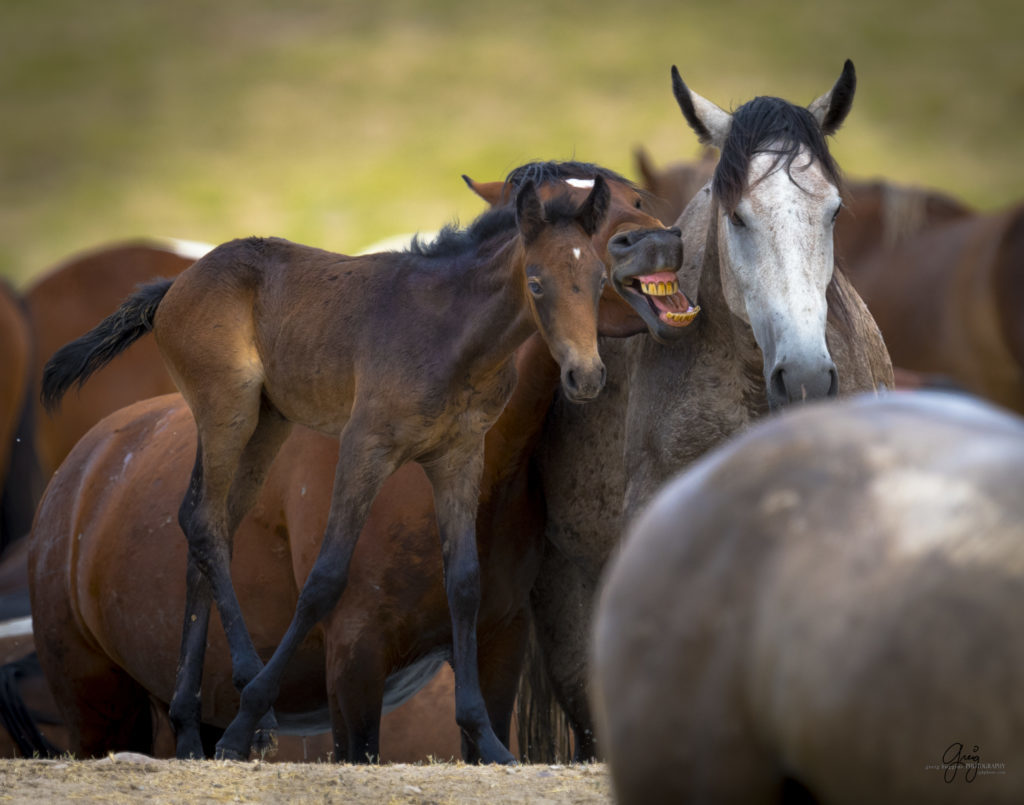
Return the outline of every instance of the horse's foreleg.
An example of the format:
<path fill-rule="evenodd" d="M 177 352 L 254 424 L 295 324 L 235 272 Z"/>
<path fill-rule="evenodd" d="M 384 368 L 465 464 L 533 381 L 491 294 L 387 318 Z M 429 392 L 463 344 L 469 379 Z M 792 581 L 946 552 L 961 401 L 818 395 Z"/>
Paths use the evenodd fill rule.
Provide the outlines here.
<path fill-rule="evenodd" d="M 239 711 L 217 746 L 217 757 L 239 759 L 247 757 L 258 720 L 271 708 L 279 692 L 280 681 L 288 662 L 314 625 L 326 617 L 336 605 L 345 588 L 351 556 L 373 501 L 383 483 L 401 463 L 400 454 L 353 418 L 342 434 L 339 461 L 336 472 L 327 527 L 318 557 L 300 593 L 293 619 L 268 663 L 243 690 Z"/>
<path fill-rule="evenodd" d="M 465 738 L 476 749 L 476 754 L 482 762 L 515 763 L 515 758 L 495 735 L 481 690 L 478 666 L 477 620 L 480 604 L 480 569 L 477 551 L 475 525 L 483 460 L 483 439 L 472 454 L 449 455 L 423 466 L 432 483 L 444 563 L 445 588 L 452 620 L 453 664 L 455 676 L 456 720 Z"/>

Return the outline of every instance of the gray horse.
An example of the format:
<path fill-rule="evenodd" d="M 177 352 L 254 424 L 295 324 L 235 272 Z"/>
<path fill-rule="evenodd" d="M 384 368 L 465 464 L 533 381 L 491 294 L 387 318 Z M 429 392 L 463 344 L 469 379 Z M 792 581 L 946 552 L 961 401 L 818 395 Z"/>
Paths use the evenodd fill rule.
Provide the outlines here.
<path fill-rule="evenodd" d="M 606 575 L 597 613 L 594 644 L 595 708 L 619 803 L 701 802 L 771 803 L 797 792 L 821 803 L 1024 802 L 1024 703 L 1018 679 L 1024 661 L 1024 506 L 1019 483 L 1024 474 L 1024 420 L 973 398 L 936 392 L 901 392 L 802 408 L 771 418 L 705 457 L 664 488 L 630 530 Z"/>
<path fill-rule="evenodd" d="M 673 90 L 685 117 L 701 140 L 722 152 L 712 181 L 697 194 L 678 221 L 685 247 L 679 286 L 702 310 L 681 338 L 667 345 L 645 334 L 626 340 L 604 339 L 599 346 L 609 375 L 603 397 L 583 408 L 558 400 L 550 412 L 539 459 L 548 506 L 547 553 L 532 599 L 538 641 L 548 679 L 574 733 L 576 760 L 598 757 L 587 698 L 587 653 L 595 586 L 628 518 L 674 473 L 772 409 L 798 401 L 893 387 L 892 366 L 877 326 L 851 285 L 833 265 L 833 224 L 840 207 L 838 170 L 824 139 L 839 128 L 851 106 L 855 83 L 853 65 L 848 61 L 833 88 L 804 109 L 777 98 L 757 98 L 729 114 L 687 88 L 673 67 Z M 535 697 L 546 676 L 534 668 L 524 685 Z M 626 237 L 610 240 L 609 251 L 630 246 Z M 554 730 L 526 725 L 536 735 Z"/>

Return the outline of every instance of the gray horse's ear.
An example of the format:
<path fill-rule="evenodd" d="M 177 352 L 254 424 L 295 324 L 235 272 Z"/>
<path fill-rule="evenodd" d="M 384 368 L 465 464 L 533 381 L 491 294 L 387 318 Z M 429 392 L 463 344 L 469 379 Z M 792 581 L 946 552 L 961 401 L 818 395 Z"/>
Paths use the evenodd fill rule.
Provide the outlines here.
<path fill-rule="evenodd" d="M 721 149 L 729 132 L 732 120 L 732 116 L 710 101 L 689 89 L 683 81 L 676 66 L 674 64 L 671 69 L 673 92 L 685 118 L 698 137 L 701 143 Z"/>
<path fill-rule="evenodd" d="M 834 134 L 840 127 L 851 109 L 856 87 L 856 74 L 852 60 L 846 59 L 843 71 L 831 90 L 818 98 L 809 105 L 808 109 L 818 121 L 825 136 Z"/>
<path fill-rule="evenodd" d="M 516 208 L 516 219 L 518 227 L 523 236 L 526 243 L 532 242 L 541 232 L 545 225 L 544 210 L 538 193 L 532 180 L 526 182 L 517 194 L 515 202 Z"/>

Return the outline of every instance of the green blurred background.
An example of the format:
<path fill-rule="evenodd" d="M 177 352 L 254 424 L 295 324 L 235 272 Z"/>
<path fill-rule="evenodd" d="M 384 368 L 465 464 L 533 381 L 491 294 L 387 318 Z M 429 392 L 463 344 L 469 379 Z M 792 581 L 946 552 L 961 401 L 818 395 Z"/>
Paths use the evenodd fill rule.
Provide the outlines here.
<path fill-rule="evenodd" d="M 724 0 L 521 2 L 262 0 L 5 0 L 0 8 L 0 273 L 20 285 L 75 251 L 142 234 L 218 242 L 245 235 L 278 235 L 339 251 L 353 251 L 382 237 L 471 220 L 483 207 L 459 176 L 491 181 L 527 160 L 576 158 L 600 163 L 634 178 L 633 148 L 643 144 L 658 164 L 695 157 L 699 150 L 670 92 L 669 67 L 675 63 L 690 87 L 728 109 L 760 93 L 807 103 L 834 83 L 847 56 L 856 64 L 860 84 L 852 113 L 833 148 L 848 176 L 879 177 L 941 188 L 987 210 L 1024 198 L 1024 8 L 1019 0 L 982 0 L 976 3 L 866 0 L 843 2 Z"/>

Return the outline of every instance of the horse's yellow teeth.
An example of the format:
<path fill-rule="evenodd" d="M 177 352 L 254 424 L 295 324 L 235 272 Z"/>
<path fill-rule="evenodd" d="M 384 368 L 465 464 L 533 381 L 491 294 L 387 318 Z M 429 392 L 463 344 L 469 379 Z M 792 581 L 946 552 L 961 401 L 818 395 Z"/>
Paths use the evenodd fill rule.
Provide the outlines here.
<path fill-rule="evenodd" d="M 682 313 L 665 311 L 664 315 L 669 322 L 676 324 L 687 324 L 693 321 L 700 309 L 699 306 Z"/>
<path fill-rule="evenodd" d="M 670 296 L 678 292 L 678 283 L 675 281 L 659 281 L 657 282 L 641 282 L 641 289 L 644 294 L 655 296 Z"/>

